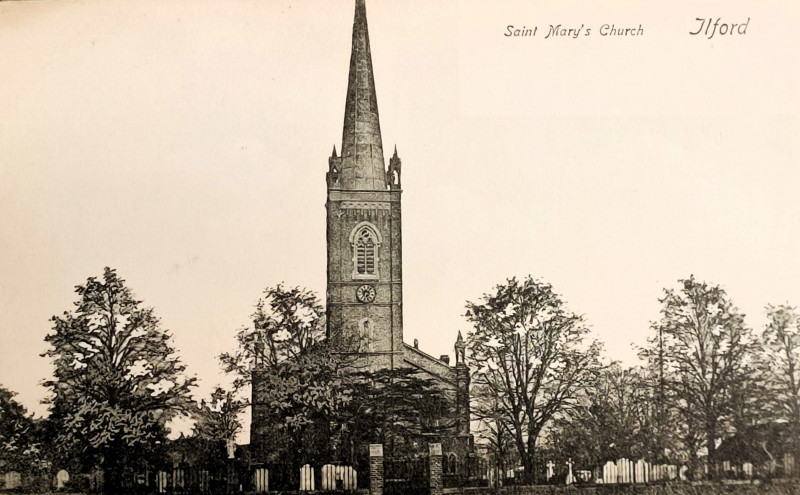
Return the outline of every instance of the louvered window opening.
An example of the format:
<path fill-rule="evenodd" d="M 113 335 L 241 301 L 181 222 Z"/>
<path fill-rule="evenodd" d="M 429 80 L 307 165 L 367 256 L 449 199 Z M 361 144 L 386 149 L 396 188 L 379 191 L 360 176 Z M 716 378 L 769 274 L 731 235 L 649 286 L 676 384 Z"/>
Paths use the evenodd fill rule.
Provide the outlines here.
<path fill-rule="evenodd" d="M 367 229 L 365 229 L 360 232 L 357 243 L 357 270 L 359 274 L 366 275 L 371 275 L 375 273 L 375 242 L 372 233 Z"/>

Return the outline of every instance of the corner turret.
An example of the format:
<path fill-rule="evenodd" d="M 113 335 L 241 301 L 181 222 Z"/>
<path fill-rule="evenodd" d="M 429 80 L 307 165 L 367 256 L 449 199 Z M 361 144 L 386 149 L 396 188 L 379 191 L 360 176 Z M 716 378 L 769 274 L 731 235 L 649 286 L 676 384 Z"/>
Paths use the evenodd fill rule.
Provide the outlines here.
<path fill-rule="evenodd" d="M 389 168 L 386 175 L 386 180 L 387 184 L 390 189 L 401 189 L 401 161 L 397 153 L 397 148 L 395 144 L 393 156 L 390 159 Z"/>
<path fill-rule="evenodd" d="M 466 344 L 459 330 L 455 345 L 455 351 L 456 363 L 455 367 L 456 375 L 456 412 L 457 430 L 459 435 L 471 438 L 469 435 L 470 431 L 470 410 L 469 397 L 470 371 L 466 364 L 465 356 Z"/>
<path fill-rule="evenodd" d="M 456 366 L 466 366 L 465 355 L 466 345 L 462 336 L 461 332 L 459 330 L 455 344 L 454 349 L 455 347 Z"/>
<path fill-rule="evenodd" d="M 341 166 L 342 159 L 338 157 L 335 145 L 334 145 L 331 157 L 329 159 L 329 170 L 326 174 L 326 181 L 329 188 L 334 188 L 338 187 L 339 183 L 339 177 Z"/>

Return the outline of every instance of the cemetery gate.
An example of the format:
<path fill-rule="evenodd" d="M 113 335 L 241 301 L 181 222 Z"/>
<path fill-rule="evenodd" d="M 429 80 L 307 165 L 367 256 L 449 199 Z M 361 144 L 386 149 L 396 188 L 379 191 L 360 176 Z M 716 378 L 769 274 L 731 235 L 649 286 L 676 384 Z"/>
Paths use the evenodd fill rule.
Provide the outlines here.
<path fill-rule="evenodd" d="M 396 458 L 386 457 L 384 460 L 384 495 L 430 495 L 430 466 L 428 457 L 412 458 Z"/>

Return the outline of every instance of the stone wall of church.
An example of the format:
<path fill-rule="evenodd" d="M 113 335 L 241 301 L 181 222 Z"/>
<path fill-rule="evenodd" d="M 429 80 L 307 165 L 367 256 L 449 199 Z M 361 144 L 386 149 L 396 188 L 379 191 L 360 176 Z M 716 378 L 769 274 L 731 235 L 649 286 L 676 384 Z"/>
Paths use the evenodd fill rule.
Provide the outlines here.
<path fill-rule="evenodd" d="M 455 429 L 449 434 L 440 436 L 438 439 L 442 444 L 444 451 L 453 453 L 460 457 L 473 452 L 473 437 L 470 433 L 469 384 L 469 368 L 462 364 L 452 367 L 418 349 L 406 344 L 405 349 L 404 360 L 408 366 L 421 370 L 436 382 L 441 392 L 452 406 L 455 417 Z"/>

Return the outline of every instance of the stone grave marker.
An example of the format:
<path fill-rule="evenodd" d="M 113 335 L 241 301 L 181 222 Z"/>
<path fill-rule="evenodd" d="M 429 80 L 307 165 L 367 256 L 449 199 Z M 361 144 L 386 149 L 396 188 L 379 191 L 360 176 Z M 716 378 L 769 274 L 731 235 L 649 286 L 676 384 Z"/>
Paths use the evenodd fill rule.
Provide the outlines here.
<path fill-rule="evenodd" d="M 300 470 L 300 491 L 314 491 L 315 489 L 314 468 L 308 464 L 305 464 Z"/>
<path fill-rule="evenodd" d="M 70 479 L 69 474 L 66 470 L 63 469 L 58 471 L 55 477 L 55 481 L 56 481 L 55 485 L 57 490 L 63 490 Z"/>

